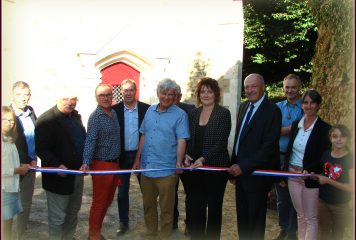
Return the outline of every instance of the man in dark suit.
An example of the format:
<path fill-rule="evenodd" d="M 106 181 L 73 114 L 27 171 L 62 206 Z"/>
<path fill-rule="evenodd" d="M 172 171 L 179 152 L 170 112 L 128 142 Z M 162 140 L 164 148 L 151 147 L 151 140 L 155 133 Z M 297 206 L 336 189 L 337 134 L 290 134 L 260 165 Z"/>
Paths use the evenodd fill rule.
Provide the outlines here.
<path fill-rule="evenodd" d="M 131 169 L 134 162 L 138 147 L 138 144 L 140 135 L 138 131 L 149 105 L 139 101 L 135 98 L 137 90 L 135 80 L 127 79 L 121 83 L 121 86 L 123 101 L 112 107 L 116 112 L 120 126 L 121 146 L 121 153 L 119 163 L 121 169 Z M 117 200 L 120 223 L 120 227 L 117 231 L 118 235 L 124 234 L 129 228 L 129 196 L 130 178 L 131 174 L 121 174 L 120 177 L 122 184 L 118 188 L 118 193 Z"/>
<path fill-rule="evenodd" d="M 35 153 L 35 146 L 34 133 L 36 116 L 32 107 L 28 105 L 31 95 L 30 86 L 25 82 L 19 81 L 13 84 L 12 90 L 13 100 L 11 107 L 16 116 L 16 129 L 18 136 L 15 143 L 19 153 L 21 164 L 30 164 L 31 167 L 37 167 L 37 157 Z M 23 239 L 29 220 L 30 212 L 34 190 L 36 174 L 34 171 L 30 171 L 25 175 L 20 177 L 20 196 L 23 209 L 23 212 L 17 215 L 17 239 Z"/>
<path fill-rule="evenodd" d="M 175 103 L 178 107 L 182 109 L 189 115 L 189 113 L 196 107 L 192 104 L 188 104 L 188 103 L 181 102 L 182 95 L 180 86 L 178 84 L 176 99 L 175 98 Z M 175 203 L 174 208 L 173 229 L 177 229 L 178 227 L 178 220 L 179 216 L 178 205 L 178 195 L 179 181 L 177 181 L 176 188 Z M 179 175 L 180 178 L 183 184 L 183 186 L 186 193 L 187 190 L 185 189 L 189 188 L 189 184 L 188 184 L 191 173 L 186 171 L 183 172 L 183 173 Z M 184 231 L 185 235 L 189 235 L 189 226 L 188 228 L 189 220 L 186 214 L 185 225 L 186 223 L 185 233 Z M 185 209 L 189 208 L 188 206 L 190 203 L 188 198 L 186 196 L 185 203 Z"/>
<path fill-rule="evenodd" d="M 67 169 L 78 170 L 82 164 L 82 158 L 86 134 L 85 129 L 82 123 L 81 117 L 75 109 L 77 101 L 77 95 L 66 88 L 57 101 L 56 105 L 41 115 L 37 120 L 35 128 L 35 135 L 36 153 L 41 160 L 42 167 L 54 167 L 62 169 Z M 48 212 L 48 223 L 50 239 L 60 240 L 63 239 L 73 239 L 76 230 L 78 219 L 78 213 L 81 207 L 84 181 L 84 175 L 78 175 L 58 173 L 42 173 L 42 185 L 46 192 Z"/>
<path fill-rule="evenodd" d="M 231 161 L 232 165 L 228 171 L 235 177 L 237 216 L 239 239 L 264 239 L 267 205 L 267 196 L 272 184 L 271 177 L 250 175 L 254 171 L 260 169 L 266 170 L 279 169 L 279 140 L 281 128 L 281 113 L 278 107 L 273 103 L 269 101 L 264 93 L 265 89 L 264 78 L 260 75 L 255 73 L 247 76 L 244 81 L 244 90 L 248 101 L 241 104 L 238 114 L 234 147 Z"/>

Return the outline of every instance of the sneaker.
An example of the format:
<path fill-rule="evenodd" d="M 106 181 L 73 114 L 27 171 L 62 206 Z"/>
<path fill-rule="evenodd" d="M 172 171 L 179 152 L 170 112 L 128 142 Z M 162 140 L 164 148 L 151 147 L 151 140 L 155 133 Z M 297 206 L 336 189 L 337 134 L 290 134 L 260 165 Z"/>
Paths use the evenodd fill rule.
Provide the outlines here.
<path fill-rule="evenodd" d="M 287 236 L 287 232 L 285 230 L 281 230 L 279 233 L 279 235 L 275 238 L 271 239 L 274 240 L 284 240 L 286 237 Z"/>
<path fill-rule="evenodd" d="M 129 229 L 129 225 L 127 224 L 120 224 L 120 227 L 119 228 L 116 232 L 117 235 L 122 235 L 126 233 Z"/>

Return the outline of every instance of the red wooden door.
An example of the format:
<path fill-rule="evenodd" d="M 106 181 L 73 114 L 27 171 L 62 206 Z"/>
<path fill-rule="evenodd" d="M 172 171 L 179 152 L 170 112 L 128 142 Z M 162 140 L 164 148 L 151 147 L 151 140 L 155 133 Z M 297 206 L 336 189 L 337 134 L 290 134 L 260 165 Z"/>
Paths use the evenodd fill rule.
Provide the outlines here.
<path fill-rule="evenodd" d="M 137 89 L 136 96 L 137 100 L 139 97 L 139 86 L 140 72 L 128 65 L 124 63 L 118 62 L 120 63 L 115 63 L 101 70 L 102 76 L 102 83 L 107 84 L 111 84 L 113 87 L 113 104 L 117 103 L 121 101 L 122 101 L 121 90 L 121 82 L 126 79 L 129 78 L 135 80 Z"/>

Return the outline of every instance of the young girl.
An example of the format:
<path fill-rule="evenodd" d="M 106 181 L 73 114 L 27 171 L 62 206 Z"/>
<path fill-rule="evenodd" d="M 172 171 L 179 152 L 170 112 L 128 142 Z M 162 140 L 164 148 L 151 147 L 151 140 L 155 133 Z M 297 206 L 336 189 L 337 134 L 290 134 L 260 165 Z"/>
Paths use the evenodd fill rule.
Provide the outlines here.
<path fill-rule="evenodd" d="M 350 213 L 354 211 L 350 208 L 351 193 L 354 188 L 354 166 L 353 157 L 348 148 L 348 144 L 350 140 L 350 133 L 346 126 L 342 125 L 335 125 L 330 131 L 329 135 L 332 145 L 331 151 L 329 150 L 324 153 L 322 158 L 324 169 L 324 175 L 315 175 L 321 185 L 319 193 L 319 221 L 320 239 L 343 239 L 344 230 L 346 226 L 351 224 Z"/>
<path fill-rule="evenodd" d="M 11 234 L 12 222 L 13 216 L 21 212 L 22 208 L 21 203 L 19 197 L 19 174 L 24 175 L 28 172 L 29 168 L 29 164 L 24 164 L 20 166 L 19 155 L 14 142 L 16 138 L 16 134 L 15 117 L 10 107 L 3 106 L 1 114 L 2 120 L 2 125 L 1 123 L 2 131 L 1 133 L 2 137 L 1 147 L 2 153 L 2 159 L 1 157 L 2 165 L 2 214 L 3 234 L 2 239 L 12 239 Z"/>

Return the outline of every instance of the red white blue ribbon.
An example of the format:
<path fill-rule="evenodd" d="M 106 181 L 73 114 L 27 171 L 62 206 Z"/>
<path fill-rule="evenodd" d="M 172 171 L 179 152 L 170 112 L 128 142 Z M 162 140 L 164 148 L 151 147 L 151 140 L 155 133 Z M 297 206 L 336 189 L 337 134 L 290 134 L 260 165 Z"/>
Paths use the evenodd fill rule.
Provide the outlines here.
<path fill-rule="evenodd" d="M 48 173 L 54 173 L 59 174 L 57 173 L 72 174 L 89 174 L 94 175 L 99 174 L 103 175 L 116 174 L 126 174 L 133 173 L 150 172 L 170 170 L 174 170 L 192 171 L 200 170 L 209 171 L 227 171 L 229 168 L 215 167 L 210 167 L 192 168 L 188 167 L 182 168 L 174 168 L 152 169 L 139 169 L 135 170 L 131 169 L 112 170 L 98 171 L 88 171 L 84 172 L 84 171 L 64 169 L 57 168 L 51 167 L 33 168 L 31 167 L 30 169 L 37 172 Z M 312 174 L 305 174 L 297 172 L 289 172 L 273 170 L 257 170 L 252 173 L 252 175 L 259 176 L 285 177 L 306 177 Z"/>

